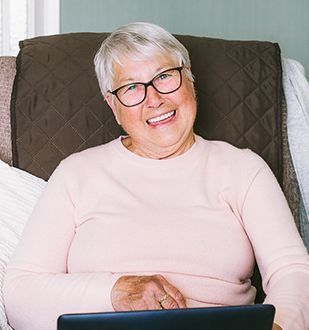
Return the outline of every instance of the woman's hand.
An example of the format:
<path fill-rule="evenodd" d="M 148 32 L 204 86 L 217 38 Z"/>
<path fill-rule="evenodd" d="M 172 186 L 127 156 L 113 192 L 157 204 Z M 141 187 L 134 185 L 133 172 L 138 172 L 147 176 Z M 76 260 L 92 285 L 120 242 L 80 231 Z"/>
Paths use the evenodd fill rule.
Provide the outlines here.
<path fill-rule="evenodd" d="M 274 323 L 272 327 L 272 330 L 282 330 L 282 328 L 278 325 Z"/>
<path fill-rule="evenodd" d="M 185 308 L 186 306 L 185 299 L 178 289 L 171 285 L 162 275 L 153 275 L 149 276 L 123 276 L 118 279 L 114 285 L 111 292 L 111 301 L 115 311 L 141 310 L 162 309 L 166 309 Z"/>

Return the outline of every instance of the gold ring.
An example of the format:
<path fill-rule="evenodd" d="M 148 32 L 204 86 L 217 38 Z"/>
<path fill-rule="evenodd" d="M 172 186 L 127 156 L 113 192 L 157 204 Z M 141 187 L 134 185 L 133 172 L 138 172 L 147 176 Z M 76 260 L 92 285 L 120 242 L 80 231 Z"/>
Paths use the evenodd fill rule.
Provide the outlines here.
<path fill-rule="evenodd" d="M 168 300 L 169 294 L 168 293 L 165 293 L 163 297 L 160 299 L 159 303 L 162 304 L 167 298 Z"/>

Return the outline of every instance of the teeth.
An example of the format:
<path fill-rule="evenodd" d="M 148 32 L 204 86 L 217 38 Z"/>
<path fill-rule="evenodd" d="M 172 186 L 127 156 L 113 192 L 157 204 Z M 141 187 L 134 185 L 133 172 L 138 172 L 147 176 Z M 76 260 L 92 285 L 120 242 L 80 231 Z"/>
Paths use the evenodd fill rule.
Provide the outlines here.
<path fill-rule="evenodd" d="M 160 121 L 164 120 L 174 115 L 175 111 L 170 111 L 172 112 L 169 112 L 163 115 L 153 118 L 149 119 L 148 122 L 151 123 L 156 123 Z"/>

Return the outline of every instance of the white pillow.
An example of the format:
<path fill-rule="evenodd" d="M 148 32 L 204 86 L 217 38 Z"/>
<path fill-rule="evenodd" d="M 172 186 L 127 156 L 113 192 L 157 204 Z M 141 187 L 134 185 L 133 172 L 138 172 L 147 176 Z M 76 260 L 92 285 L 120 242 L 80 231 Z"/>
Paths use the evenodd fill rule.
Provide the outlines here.
<path fill-rule="evenodd" d="M 0 160 L 0 290 L 0 330 L 10 330 L 5 313 L 2 290 L 4 274 L 6 266 L 19 240 L 25 224 L 29 217 L 36 203 L 46 184 L 44 180 L 19 169 L 12 167 Z"/>

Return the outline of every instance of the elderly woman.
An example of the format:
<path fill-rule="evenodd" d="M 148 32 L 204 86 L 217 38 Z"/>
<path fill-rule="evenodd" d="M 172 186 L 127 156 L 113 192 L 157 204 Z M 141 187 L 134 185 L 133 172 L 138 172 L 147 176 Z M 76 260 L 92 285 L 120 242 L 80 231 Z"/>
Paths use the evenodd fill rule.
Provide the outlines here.
<path fill-rule="evenodd" d="M 102 92 L 117 120 L 127 134 L 109 143 L 74 154 L 62 161 L 53 174 L 26 228 L 19 246 L 8 268 L 4 288 L 6 308 L 11 325 L 16 329 L 56 329 L 56 319 L 60 314 L 72 312 L 89 312 L 179 308 L 224 305 L 253 304 L 256 292 L 250 281 L 256 257 L 263 279 L 266 302 L 275 305 L 276 311 L 274 329 L 309 329 L 309 265 L 308 256 L 282 192 L 269 168 L 261 158 L 249 150 L 241 150 L 223 142 L 206 140 L 194 134 L 193 127 L 196 114 L 196 99 L 188 52 L 170 33 L 155 25 L 143 23 L 134 23 L 120 28 L 110 35 L 103 43 L 95 58 L 96 71 Z"/>

